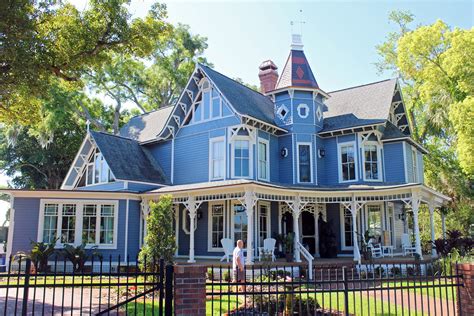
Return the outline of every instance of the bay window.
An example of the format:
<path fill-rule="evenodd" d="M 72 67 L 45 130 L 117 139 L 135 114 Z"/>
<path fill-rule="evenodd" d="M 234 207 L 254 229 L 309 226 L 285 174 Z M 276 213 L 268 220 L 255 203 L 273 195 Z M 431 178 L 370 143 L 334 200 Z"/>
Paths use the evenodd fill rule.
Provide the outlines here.
<path fill-rule="evenodd" d="M 311 143 L 299 143 L 298 146 L 298 183 L 308 183 L 312 182 L 312 168 L 311 164 L 312 160 L 311 155 Z"/>
<path fill-rule="evenodd" d="M 355 147 L 355 142 L 350 142 L 348 143 L 342 143 L 338 144 L 338 148 L 339 172 L 339 182 L 343 182 L 356 181 L 357 179 L 357 161 Z"/>
<path fill-rule="evenodd" d="M 216 180 L 225 178 L 225 142 L 223 137 L 212 139 L 210 141 L 210 180 Z"/>
<path fill-rule="evenodd" d="M 258 179 L 268 181 L 269 179 L 269 144 L 267 140 L 261 139 L 260 138 L 258 145 Z"/>
<path fill-rule="evenodd" d="M 47 243 L 56 242 L 58 246 L 66 244 L 77 245 L 84 243 L 88 245 L 96 245 L 100 248 L 116 248 L 118 216 L 118 201 L 93 201 L 55 200 L 45 200 L 41 202 L 40 217 L 38 233 L 38 241 L 47 242 Z"/>
<path fill-rule="evenodd" d="M 380 161 L 379 146 L 375 143 L 368 143 L 363 146 L 364 170 L 364 180 L 381 180 L 381 174 L 380 169 L 381 171 Z"/>

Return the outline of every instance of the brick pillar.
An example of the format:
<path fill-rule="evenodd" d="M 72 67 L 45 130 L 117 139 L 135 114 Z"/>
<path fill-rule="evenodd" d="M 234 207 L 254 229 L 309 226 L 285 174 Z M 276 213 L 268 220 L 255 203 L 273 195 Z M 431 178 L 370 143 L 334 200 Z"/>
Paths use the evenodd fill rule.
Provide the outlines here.
<path fill-rule="evenodd" d="M 464 264 L 458 264 L 458 273 L 463 276 L 462 283 L 463 281 L 464 286 L 458 286 L 458 315 L 474 315 L 474 263 L 466 263 Z"/>
<path fill-rule="evenodd" d="M 188 265 L 177 265 L 174 269 L 175 287 L 174 292 L 174 310 L 176 316 L 186 315 L 205 316 L 206 314 L 206 266 Z"/>

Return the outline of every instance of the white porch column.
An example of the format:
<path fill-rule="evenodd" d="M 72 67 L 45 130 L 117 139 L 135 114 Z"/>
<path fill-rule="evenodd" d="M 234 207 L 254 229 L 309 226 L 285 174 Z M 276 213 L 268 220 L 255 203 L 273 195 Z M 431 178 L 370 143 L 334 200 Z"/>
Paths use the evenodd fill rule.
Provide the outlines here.
<path fill-rule="evenodd" d="M 413 193 L 412 196 L 412 202 L 411 200 L 413 215 L 414 226 L 415 238 L 415 244 L 416 252 L 419 256 L 421 260 L 422 258 L 421 241 L 420 237 L 419 224 L 419 219 L 418 214 L 419 216 L 419 210 L 420 200 L 417 193 Z"/>
<path fill-rule="evenodd" d="M 246 264 L 250 265 L 253 264 L 254 244 L 254 208 L 256 203 L 256 199 L 252 191 L 246 190 L 244 197 L 244 204 L 246 210 L 247 220 L 247 246 L 246 244 L 247 249 Z"/>
<path fill-rule="evenodd" d="M 431 249 L 432 257 L 436 257 L 437 256 L 437 252 L 434 245 L 435 235 L 434 215 L 435 208 L 433 204 L 431 202 L 429 205 L 430 220 L 431 236 Z"/>
<path fill-rule="evenodd" d="M 184 204 L 189 213 L 190 219 L 190 235 L 189 254 L 189 258 L 187 262 L 190 263 L 195 263 L 195 253 L 194 248 L 195 244 L 194 239 L 196 222 L 196 218 L 198 205 L 195 201 L 195 197 L 194 196 L 190 196 L 187 201 Z"/>
<path fill-rule="evenodd" d="M 352 201 L 350 204 L 350 210 L 352 217 L 353 237 L 353 253 L 354 261 L 357 261 L 359 264 L 361 261 L 361 257 L 358 243 L 357 232 L 357 216 L 358 210 L 363 206 L 358 204 L 355 200 L 355 198 L 354 197 Z"/>
<path fill-rule="evenodd" d="M 294 243 L 294 258 L 295 262 L 301 262 L 301 258 L 299 248 L 300 241 L 300 237 L 299 220 L 303 206 L 301 202 L 301 200 L 299 196 L 297 196 L 293 202 L 288 203 L 292 211 L 293 221 Z"/>

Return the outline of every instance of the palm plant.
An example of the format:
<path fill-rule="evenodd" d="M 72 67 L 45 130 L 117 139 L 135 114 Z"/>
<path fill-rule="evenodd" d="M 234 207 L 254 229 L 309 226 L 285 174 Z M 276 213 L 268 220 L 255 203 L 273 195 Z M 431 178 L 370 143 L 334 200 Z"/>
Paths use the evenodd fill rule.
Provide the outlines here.
<path fill-rule="evenodd" d="M 86 243 L 82 243 L 81 245 L 75 247 L 69 244 L 65 244 L 62 252 L 65 258 L 69 260 L 72 263 L 74 272 L 83 271 L 86 261 L 91 257 L 98 254 L 95 250 L 98 246 L 93 246 L 89 248 L 86 247 Z"/>
<path fill-rule="evenodd" d="M 41 272 L 46 272 L 48 269 L 48 258 L 57 250 L 55 249 L 57 238 L 49 243 L 31 241 L 32 249 L 28 252 L 18 252 L 15 256 L 15 260 L 20 260 L 24 258 L 30 259 L 34 266 L 36 271 Z"/>

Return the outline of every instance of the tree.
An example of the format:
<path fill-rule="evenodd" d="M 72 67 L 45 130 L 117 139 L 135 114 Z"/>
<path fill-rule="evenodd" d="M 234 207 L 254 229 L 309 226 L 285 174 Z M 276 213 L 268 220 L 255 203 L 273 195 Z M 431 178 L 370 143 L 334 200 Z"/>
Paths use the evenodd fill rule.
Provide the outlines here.
<path fill-rule="evenodd" d="M 42 118 L 49 122 L 50 130 L 46 131 L 40 130 L 30 130 L 26 127 L 10 126 L 0 127 L 0 167 L 8 176 L 12 177 L 12 182 L 15 187 L 35 189 L 59 189 L 64 178 L 86 133 L 85 122 L 76 115 L 62 111 L 59 106 L 69 94 L 62 94 L 59 89 L 53 98 L 43 105 L 49 112 Z"/>
<path fill-rule="evenodd" d="M 412 137 L 426 147 L 430 153 L 424 157 L 426 183 L 453 198 L 451 209 L 455 211 L 452 217 L 460 217 L 457 223 L 465 232 L 474 219 L 466 210 L 472 209 L 474 203 L 473 198 L 474 162 L 471 157 L 474 147 L 474 30 L 452 29 L 443 22 L 439 20 L 432 24 L 411 29 L 410 25 L 415 17 L 408 12 L 392 12 L 388 18 L 399 26 L 399 31 L 390 33 L 385 42 L 376 47 L 381 58 L 376 65 L 380 73 L 389 70 L 397 72 L 402 81 L 406 107 L 412 128 Z"/>
<path fill-rule="evenodd" d="M 129 54 L 139 57 L 149 56 L 155 44 L 168 31 L 168 24 L 163 21 L 166 14 L 165 5 L 154 4 L 146 17 L 132 19 L 127 7 L 128 0 L 101 1 L 97 0 L 90 0 L 86 10 L 80 11 L 71 3 L 59 1 L 21 1 L 1 1 L 0 9 L 0 121 L 25 125 L 37 124 L 41 118 L 40 112 L 42 101 L 52 82 L 58 79 L 67 84 L 73 89 L 80 89 L 83 85 L 83 75 L 88 70 L 99 68 L 109 63 L 109 52 Z"/>
<path fill-rule="evenodd" d="M 113 114 L 113 133 L 118 133 L 122 117 L 122 109 L 126 103 L 134 106 L 142 113 L 172 104 L 184 88 L 197 62 L 208 64 L 206 59 L 200 56 L 207 47 L 206 38 L 191 34 L 188 26 L 180 24 L 176 27 L 170 27 L 170 31 L 158 41 L 154 45 L 152 56 L 146 60 L 140 59 L 130 55 L 120 54 L 109 54 L 110 62 L 99 69 L 89 72 L 87 76 L 88 85 L 94 92 L 106 95 L 114 103 L 110 107 Z M 82 111 L 84 117 L 92 121 L 96 119 L 85 111 Z"/>
<path fill-rule="evenodd" d="M 171 195 L 161 196 L 158 202 L 150 201 L 150 212 L 147 218 L 147 233 L 145 237 L 144 245 L 138 257 L 143 266 L 145 262 L 147 266 L 155 260 L 163 259 L 168 263 L 172 262 L 176 249 L 176 244 L 175 235 L 173 227 L 173 218 L 172 199 Z"/>

